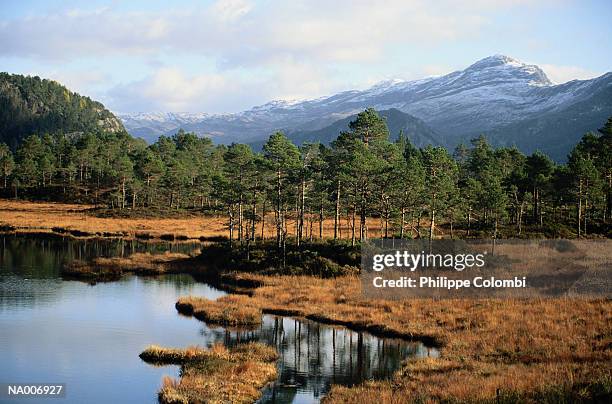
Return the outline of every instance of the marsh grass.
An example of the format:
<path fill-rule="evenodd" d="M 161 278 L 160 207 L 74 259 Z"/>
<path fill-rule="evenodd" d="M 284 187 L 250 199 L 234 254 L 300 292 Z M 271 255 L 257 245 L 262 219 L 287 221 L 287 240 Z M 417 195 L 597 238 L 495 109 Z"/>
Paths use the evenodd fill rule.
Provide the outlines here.
<path fill-rule="evenodd" d="M 95 266 L 88 262 L 79 260 L 74 260 L 62 266 L 61 271 L 62 276 L 67 279 L 74 279 L 92 282 L 100 282 L 119 280 L 123 274 L 123 270 L 112 267 L 113 268 L 108 268 Z"/>
<path fill-rule="evenodd" d="M 79 234 L 83 237 L 114 237 L 150 239 L 160 239 L 175 240 L 198 239 L 205 241 L 227 240 L 227 217 L 206 215 L 201 212 L 182 213 L 170 215 L 166 212 L 159 212 L 153 215 L 146 215 L 141 212 L 133 212 L 129 209 L 113 211 L 111 215 L 106 210 L 96 209 L 93 205 L 41 202 L 31 202 L 19 200 L 0 199 L 0 227 L 12 232 L 35 231 L 45 233 L 53 233 L 55 228 L 65 235 Z M 264 233 L 265 238 L 274 238 L 276 230 L 272 216 L 265 220 Z M 323 229 L 323 237 L 332 237 L 334 229 L 333 219 L 325 219 Z M 368 224 L 372 233 L 379 231 L 379 219 L 368 219 Z M 295 234 L 296 219 L 288 221 L 288 234 Z M 341 233 L 345 239 L 350 233 L 348 225 L 343 223 Z M 258 224 L 258 235 L 262 229 Z"/>
<path fill-rule="evenodd" d="M 274 349 L 265 345 L 257 343 L 247 343 L 228 349 L 221 345 L 215 345 L 209 350 L 198 347 L 190 347 L 183 350 L 151 346 L 141 353 L 140 357 L 147 362 L 157 364 L 181 364 L 181 376 L 179 380 L 168 377 L 163 378 L 162 386 L 158 394 L 159 401 L 164 404 L 170 403 L 252 403 L 261 396 L 261 389 L 268 383 L 276 379 L 277 373 L 275 362 L 278 356 Z"/>
<path fill-rule="evenodd" d="M 180 267 L 181 262 L 192 257 L 186 254 L 167 251 L 159 254 L 143 253 L 135 253 L 127 257 L 113 257 L 109 258 L 101 257 L 97 257 L 90 261 L 84 261 L 76 260 L 65 264 L 62 268 L 61 272 L 64 277 L 68 278 L 92 281 L 107 281 L 119 279 L 124 273 L 133 273 L 141 275 L 157 275 L 166 273 L 177 272 Z"/>
<path fill-rule="evenodd" d="M 321 279 L 305 276 L 271 276 L 240 274 L 240 279 L 263 285 L 237 301 L 229 296 L 219 300 L 218 304 L 236 305 L 257 309 L 264 313 L 282 312 L 323 322 L 342 325 L 358 330 L 366 330 L 377 335 L 426 340 L 430 344 L 440 346 L 440 358 L 409 359 L 390 381 L 375 381 L 352 387 L 334 386 L 325 401 L 333 403 L 372 402 L 394 403 L 417 402 L 502 402 L 526 401 L 569 402 L 609 399 L 611 394 L 612 352 L 612 301 L 604 299 L 554 298 L 542 299 L 408 299 L 396 301 L 366 299 L 360 294 L 361 286 L 359 279 L 351 276 L 332 279 Z M 216 305 L 215 310 L 224 310 Z"/>
<path fill-rule="evenodd" d="M 185 297 L 178 300 L 175 306 L 180 313 L 193 316 L 200 320 L 210 323 L 233 326 L 250 325 L 256 325 L 261 323 L 262 316 L 262 312 L 258 307 L 251 305 L 248 296 L 242 295 L 227 295 L 215 300 L 209 300 L 204 298 L 192 297 Z"/>

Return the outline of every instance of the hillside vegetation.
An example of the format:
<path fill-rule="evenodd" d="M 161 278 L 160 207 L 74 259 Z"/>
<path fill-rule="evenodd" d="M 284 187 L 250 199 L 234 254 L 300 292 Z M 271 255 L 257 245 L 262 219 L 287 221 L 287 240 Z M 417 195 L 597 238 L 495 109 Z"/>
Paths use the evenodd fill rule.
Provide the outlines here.
<path fill-rule="evenodd" d="M 394 109 L 380 114 L 371 107 L 327 131 L 328 144 L 307 142 L 296 144 L 282 132 L 271 134 L 259 153 L 246 144 L 216 145 L 211 140 L 180 130 L 173 136 L 162 136 L 151 145 L 128 134 L 114 116 L 99 103 L 74 93 L 52 81 L 3 73 L 0 80 L 0 196 L 27 199 L 95 204 L 100 215 L 128 217 L 147 215 L 173 217 L 188 208 L 195 215 L 204 213 L 223 218 L 228 238 L 242 242 L 265 238 L 265 227 L 273 225 L 277 247 L 285 249 L 286 240 L 302 241 L 325 237 L 325 221 L 333 221 L 333 239 L 349 239 L 352 244 L 371 237 L 428 238 L 464 236 L 473 237 L 570 237 L 596 234 L 609 236 L 612 213 L 612 117 L 596 132 L 586 133 L 572 149 L 565 164 L 558 164 L 538 150 L 527 156 L 514 146 L 494 147 L 484 135 L 459 145 L 453 152 L 425 141 L 415 144 L 402 129 L 427 128 L 424 123 Z M 525 136 L 526 129 L 515 136 Z"/>
<path fill-rule="evenodd" d="M 101 131 L 118 132 L 126 131 L 118 119 L 100 103 L 73 92 L 55 81 L 43 79 L 37 77 L 0 73 L 0 141 L 5 143 L 14 149 L 27 136 L 33 134 L 45 134 L 81 132 L 97 132 Z"/>

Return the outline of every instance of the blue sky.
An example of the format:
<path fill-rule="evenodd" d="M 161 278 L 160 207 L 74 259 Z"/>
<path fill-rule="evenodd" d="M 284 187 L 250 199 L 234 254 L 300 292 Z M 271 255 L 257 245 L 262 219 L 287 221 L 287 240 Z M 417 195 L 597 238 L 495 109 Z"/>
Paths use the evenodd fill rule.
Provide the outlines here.
<path fill-rule="evenodd" d="M 275 99 L 313 98 L 344 90 L 366 88 L 379 81 L 392 78 L 411 79 L 443 74 L 466 67 L 477 60 L 495 54 L 504 54 L 542 67 L 552 80 L 559 83 L 574 79 L 591 78 L 612 70 L 612 1 L 533 0 L 463 1 L 390 0 L 384 1 L 342 0 L 276 1 L 272 0 L 162 1 L 19 1 L 5 0 L 0 3 L 0 70 L 55 79 L 73 90 L 99 100 L 115 112 L 165 111 L 176 112 L 236 112 Z"/>

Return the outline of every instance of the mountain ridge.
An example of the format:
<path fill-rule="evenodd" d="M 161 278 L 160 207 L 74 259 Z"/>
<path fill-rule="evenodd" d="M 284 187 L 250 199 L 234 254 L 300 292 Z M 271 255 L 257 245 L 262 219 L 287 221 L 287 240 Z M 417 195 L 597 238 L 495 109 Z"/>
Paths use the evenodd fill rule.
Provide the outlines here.
<path fill-rule="evenodd" d="M 484 133 L 494 133 L 499 144 L 512 143 L 512 135 L 502 128 L 523 127 L 519 122 L 546 122 L 549 115 L 568 122 L 578 132 L 570 140 L 576 140 L 586 131 L 595 129 L 612 114 L 612 108 L 607 101 L 593 98 L 601 88 L 612 85 L 612 75 L 608 73 L 593 79 L 572 81 L 560 84 L 554 84 L 540 67 L 503 55 L 493 55 L 477 61 L 464 69 L 441 76 L 412 80 L 391 80 L 380 82 L 365 90 L 350 90 L 310 100 L 298 101 L 272 101 L 235 114 L 201 114 L 201 119 L 192 114 L 174 114 L 172 119 L 159 122 L 145 118 L 137 119 L 128 115 L 120 115 L 131 134 L 147 136 L 150 142 L 161 134 L 169 134 L 180 128 L 209 136 L 215 141 L 223 143 L 240 142 L 257 142 L 277 130 L 294 133 L 317 131 L 369 107 L 379 111 L 395 109 L 419 119 L 440 136 L 441 143 L 450 149 L 469 137 Z M 572 106 L 590 102 L 600 114 L 576 115 Z M 555 159 L 564 159 L 565 150 L 556 152 Z M 547 129 L 538 130 L 538 136 L 549 136 Z M 558 115 L 563 110 L 568 115 Z M 524 148 L 519 141 L 518 148 Z M 546 141 L 540 142 L 546 147 Z"/>

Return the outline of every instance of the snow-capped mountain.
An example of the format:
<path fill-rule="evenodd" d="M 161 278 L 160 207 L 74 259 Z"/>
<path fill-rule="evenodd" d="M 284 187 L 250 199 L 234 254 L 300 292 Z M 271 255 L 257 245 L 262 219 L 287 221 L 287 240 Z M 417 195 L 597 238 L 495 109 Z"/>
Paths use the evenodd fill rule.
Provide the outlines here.
<path fill-rule="evenodd" d="M 507 56 L 495 55 L 480 60 L 463 70 L 438 77 L 431 77 L 415 81 L 391 80 L 379 83 L 364 91 L 347 91 L 313 100 L 297 101 L 273 101 L 240 113 L 219 115 L 197 114 L 152 114 L 120 115 L 126 128 L 133 134 L 153 140 L 162 133 L 173 133 L 179 128 L 209 136 L 219 142 L 254 142 L 267 137 L 273 130 L 283 130 L 291 134 L 316 131 L 369 107 L 379 110 L 397 109 L 422 121 L 441 137 L 440 143 L 451 147 L 480 133 L 490 134 L 496 144 L 516 144 L 527 152 L 545 148 L 552 134 L 547 133 L 547 125 L 540 119 L 555 115 L 559 121 L 566 119 L 572 124 L 560 126 L 578 133 L 566 133 L 558 140 L 559 133 L 553 134 L 557 141 L 573 143 L 586 131 L 599 127 L 612 112 L 612 72 L 591 80 L 576 81 L 555 85 L 538 66 L 526 64 Z M 523 138 L 520 133 L 506 134 L 504 128 L 529 130 L 528 142 L 514 142 L 512 137 Z M 533 122 L 536 128 L 521 127 L 520 122 Z M 564 150 L 560 150 L 556 157 L 562 159 Z"/>

